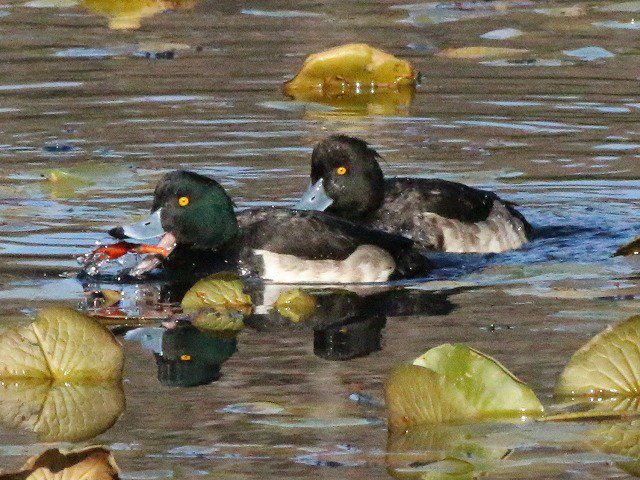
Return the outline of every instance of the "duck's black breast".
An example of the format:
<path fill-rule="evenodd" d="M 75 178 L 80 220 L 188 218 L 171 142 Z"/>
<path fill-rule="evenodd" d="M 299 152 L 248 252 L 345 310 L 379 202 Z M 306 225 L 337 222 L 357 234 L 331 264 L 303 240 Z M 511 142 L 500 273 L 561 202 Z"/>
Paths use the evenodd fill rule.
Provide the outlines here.
<path fill-rule="evenodd" d="M 438 179 L 402 178 L 385 179 L 385 206 L 394 205 L 399 216 L 406 212 L 410 213 L 419 211 L 433 213 L 442 217 L 466 223 L 473 223 L 486 220 L 490 214 L 495 201 L 499 199 L 495 193 L 478 189 L 459 183 Z"/>

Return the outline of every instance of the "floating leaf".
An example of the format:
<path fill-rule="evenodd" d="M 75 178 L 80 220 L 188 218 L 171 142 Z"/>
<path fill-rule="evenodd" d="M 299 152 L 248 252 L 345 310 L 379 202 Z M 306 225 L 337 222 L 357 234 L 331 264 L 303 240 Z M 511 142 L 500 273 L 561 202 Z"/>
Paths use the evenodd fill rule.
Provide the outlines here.
<path fill-rule="evenodd" d="M 524 49 L 520 49 L 497 47 L 474 46 L 445 49 L 437 53 L 437 56 L 456 59 L 489 59 L 522 56 L 528 53 L 528 50 Z"/>
<path fill-rule="evenodd" d="M 215 308 L 217 309 L 204 310 L 198 313 L 192 320 L 192 324 L 200 330 L 207 331 L 237 333 L 245 327 L 243 321 L 244 315 L 235 310 L 230 310 L 222 308 Z"/>
<path fill-rule="evenodd" d="M 623 256 L 640 255 L 640 236 L 631 242 L 619 248 L 614 254 L 614 256 Z"/>
<path fill-rule="evenodd" d="M 48 450 L 39 455 L 28 460 L 19 472 L 4 474 L 0 474 L 0 480 L 114 480 L 118 479 L 119 470 L 111 453 L 104 448 L 95 446 L 77 450 L 66 451 L 57 449 Z"/>
<path fill-rule="evenodd" d="M 345 95 L 356 95 L 361 92 L 370 92 L 380 89 L 396 89 L 400 87 L 412 87 L 416 80 L 416 74 L 408 61 L 399 59 L 383 51 L 374 48 L 366 44 L 348 44 L 311 55 L 306 59 L 302 68 L 295 78 L 285 84 L 284 90 L 287 95 L 297 98 L 302 93 L 313 91 L 321 93 L 326 96 Z"/>
<path fill-rule="evenodd" d="M 278 313 L 284 317 L 289 319 L 294 322 L 299 322 L 307 320 L 315 313 L 316 307 L 316 298 L 312 295 L 301 289 L 293 289 L 281 293 L 277 300 L 275 301 L 274 306 Z"/>
<path fill-rule="evenodd" d="M 429 351 L 414 361 L 414 365 L 400 367 L 393 371 L 386 385 L 387 406 L 389 414 L 390 429 L 406 429 L 414 425 L 497 418 L 528 416 L 537 416 L 542 413 L 543 407 L 533 392 L 494 359 L 463 345 L 444 344 Z"/>
<path fill-rule="evenodd" d="M 635 316 L 611 328 L 609 328 L 597 335 L 575 353 L 562 373 L 556 388 L 556 395 L 593 396 L 640 396 L 640 316 Z"/>
<path fill-rule="evenodd" d="M 186 311 L 192 311 L 204 308 L 218 307 L 236 310 L 243 313 L 250 313 L 252 309 L 252 302 L 251 297 L 243 292 L 243 283 L 236 275 L 225 273 L 220 274 L 213 274 L 197 282 L 185 295 L 182 301 L 182 308 Z"/>
<path fill-rule="evenodd" d="M 21 428 L 35 432 L 42 441 L 51 442 L 56 441 L 77 442 L 92 438 L 110 428 L 120 416 L 125 406 L 125 399 L 121 384 L 117 381 L 97 384 L 75 384 L 66 382 L 62 383 L 31 379 L 32 380 L 13 380 L 9 382 L 0 382 L 0 421 L 13 428 Z"/>
<path fill-rule="evenodd" d="M 131 29 L 136 29 L 140 27 L 142 19 L 169 10 L 189 9 L 193 7 L 199 0 L 82 0 L 82 5 L 92 11 L 109 17 L 109 28 L 114 30 Z"/>
<path fill-rule="evenodd" d="M 591 443 L 596 450 L 607 453 L 629 457 L 637 459 L 628 461 L 616 462 L 617 466 L 634 476 L 640 476 L 640 420 L 635 420 L 628 423 L 622 423 L 618 422 L 611 425 L 606 425 L 589 432 L 592 439 Z"/>
<path fill-rule="evenodd" d="M 123 363 L 123 355 L 122 348 L 111 332 L 90 317 L 69 308 L 59 307 L 51 307 L 40 310 L 34 323 L 8 331 L 0 336 L 0 379 L 27 378 L 38 378 L 65 381 L 94 381 L 117 380 L 121 378 Z"/>

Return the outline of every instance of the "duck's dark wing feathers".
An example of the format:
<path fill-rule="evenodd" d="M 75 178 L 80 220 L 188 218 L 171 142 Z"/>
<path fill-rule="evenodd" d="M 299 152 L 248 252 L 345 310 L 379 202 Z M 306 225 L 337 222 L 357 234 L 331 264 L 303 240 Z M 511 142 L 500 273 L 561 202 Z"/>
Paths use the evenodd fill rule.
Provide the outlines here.
<path fill-rule="evenodd" d="M 300 211 L 274 207 L 248 209 L 237 214 L 241 232 L 240 241 L 244 247 L 267 250 L 275 253 L 293 255 L 302 259 L 321 260 L 327 259 L 344 260 L 360 245 L 366 244 L 379 246 L 393 254 L 412 249 L 414 243 L 409 239 L 360 226 L 322 212 L 310 211 Z"/>
<path fill-rule="evenodd" d="M 407 199 L 404 205 L 407 211 L 425 211 L 434 213 L 443 217 L 469 223 L 473 223 L 486 220 L 490 213 L 495 201 L 500 199 L 495 193 L 478 189 L 454 182 L 438 179 L 402 178 L 392 178 L 385 181 L 385 203 L 392 201 L 401 196 Z"/>

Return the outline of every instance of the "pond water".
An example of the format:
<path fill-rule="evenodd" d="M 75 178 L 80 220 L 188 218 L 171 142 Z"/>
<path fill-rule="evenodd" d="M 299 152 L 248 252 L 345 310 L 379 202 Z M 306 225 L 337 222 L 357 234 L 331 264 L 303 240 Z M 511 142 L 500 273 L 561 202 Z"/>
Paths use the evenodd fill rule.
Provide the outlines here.
<path fill-rule="evenodd" d="M 0 6 L 0 204 L 0 329 L 29 323 L 37 310 L 56 303 L 86 309 L 85 289 L 120 287 L 78 281 L 76 258 L 107 238 L 105 232 L 120 220 L 148 211 L 153 187 L 163 173 L 180 167 L 218 178 L 240 207 L 270 204 L 290 205 L 306 186 L 311 148 L 331 132 L 358 136 L 372 143 L 383 154 L 385 174 L 439 177 L 490 189 L 517 203 L 539 233 L 535 240 L 519 251 L 496 255 L 471 255 L 402 291 L 367 292 L 347 306 L 329 304 L 322 318 L 310 323 L 255 317 L 237 337 L 200 348 L 215 350 L 223 362 L 217 382 L 181 389 L 179 376 L 156 353 L 159 344 L 179 354 L 198 339 L 167 340 L 170 334 L 157 328 L 172 309 L 155 305 L 159 286 L 125 286 L 121 312 L 132 315 L 154 312 L 135 335 L 111 320 L 125 347 L 125 410 L 111 429 L 71 446 L 101 444 L 112 451 L 125 479 L 202 478 L 421 478 L 394 471 L 393 451 L 399 447 L 387 435 L 382 383 L 392 368 L 444 342 L 463 342 L 499 359 L 551 406 L 554 383 L 574 351 L 603 329 L 636 314 L 640 305 L 640 263 L 634 258 L 610 258 L 615 249 L 636 236 L 640 194 L 640 57 L 638 52 L 640 1 L 621 4 L 519 1 L 405 4 L 392 1 L 203 1 L 5 0 Z M 471 438 L 499 438 L 511 455 L 486 475 L 490 478 L 625 478 L 635 473 L 624 454 L 595 448 L 583 432 L 603 427 L 620 428 L 633 438 L 639 427 L 630 420 L 594 422 L 511 424 L 462 432 Z M 413 97 L 368 98 L 358 104 L 293 101 L 281 93 L 282 83 L 293 76 L 308 54 L 348 42 L 365 42 L 411 61 L 423 76 Z M 0 426 L 0 468 L 15 469 L 50 445 L 31 430 Z M 513 58 L 500 53 L 480 58 L 449 58 L 438 53 L 445 49 L 470 46 L 527 49 Z M 59 170 L 85 179 L 79 182 L 52 182 Z M 411 448 L 429 451 L 429 439 L 421 439 Z"/>

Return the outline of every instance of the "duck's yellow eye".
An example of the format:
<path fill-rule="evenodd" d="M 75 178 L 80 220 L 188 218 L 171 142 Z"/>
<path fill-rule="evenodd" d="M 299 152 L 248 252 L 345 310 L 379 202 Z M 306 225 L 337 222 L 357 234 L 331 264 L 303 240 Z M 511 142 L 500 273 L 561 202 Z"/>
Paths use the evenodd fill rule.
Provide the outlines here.
<path fill-rule="evenodd" d="M 180 359 L 184 361 L 188 361 L 191 360 L 191 356 L 186 354 L 180 356 Z M 183 198 L 185 198 L 184 196 Z"/>
<path fill-rule="evenodd" d="M 189 197 L 183 196 L 178 199 L 178 204 L 182 207 L 184 207 L 188 205 L 190 200 L 189 201 Z"/>
<path fill-rule="evenodd" d="M 336 172 L 338 175 L 342 175 L 346 174 L 347 170 L 347 168 L 343 166 L 341 166 L 337 168 Z"/>

